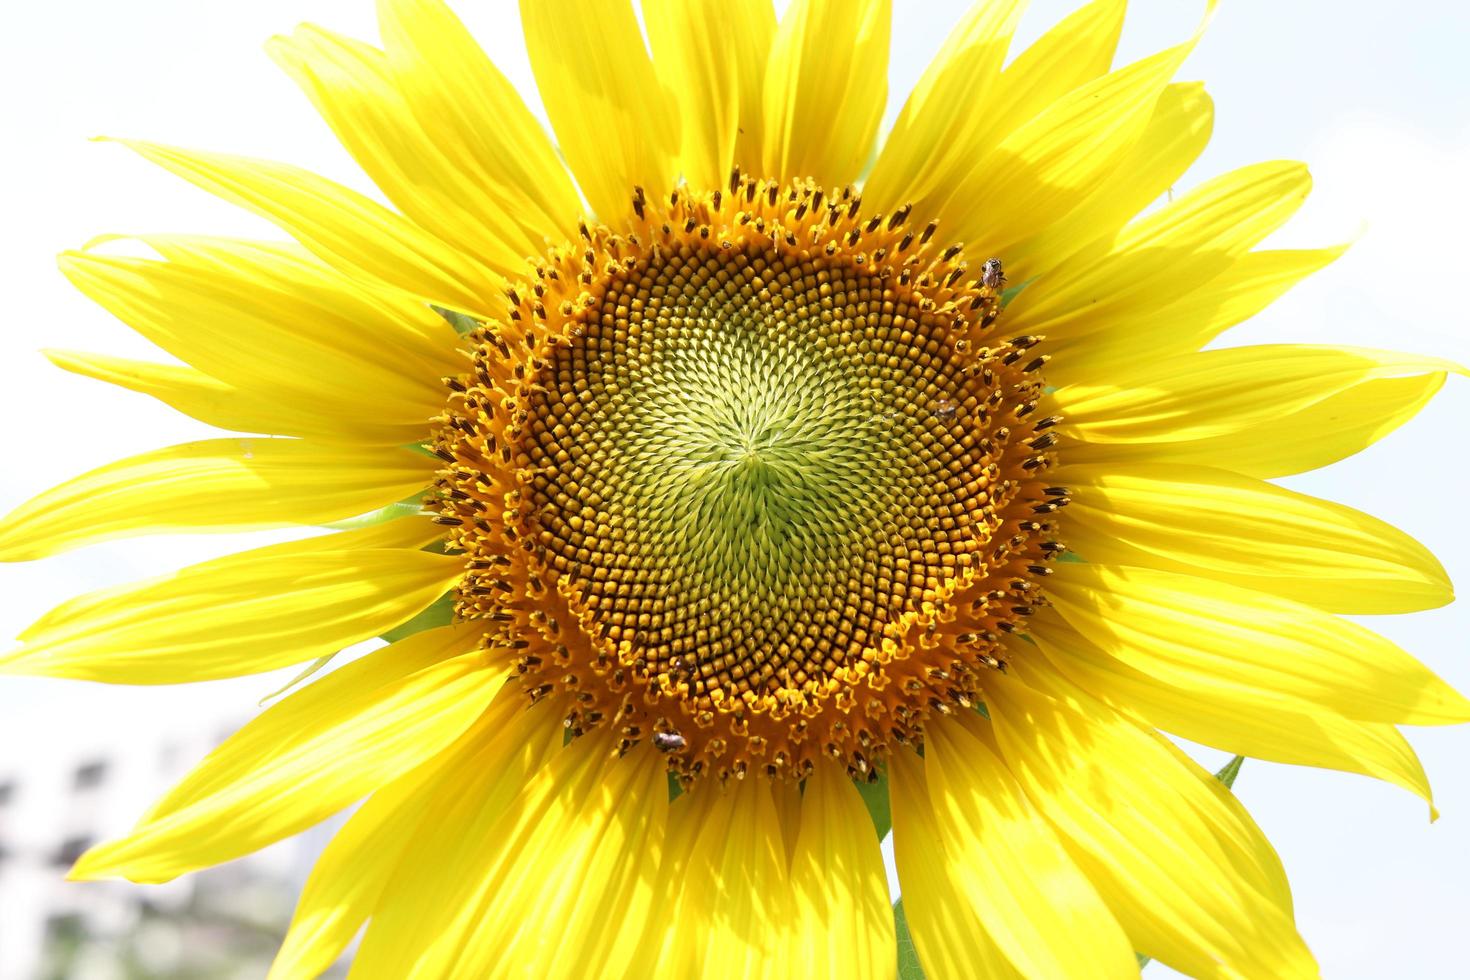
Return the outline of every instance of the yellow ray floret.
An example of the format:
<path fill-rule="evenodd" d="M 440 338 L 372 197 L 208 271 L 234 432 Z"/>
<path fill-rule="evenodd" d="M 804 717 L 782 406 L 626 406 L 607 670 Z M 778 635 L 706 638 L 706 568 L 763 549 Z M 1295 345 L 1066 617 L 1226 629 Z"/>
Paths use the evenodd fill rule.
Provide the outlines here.
<path fill-rule="evenodd" d="M 1429 782 L 1420 761 L 1403 735 L 1393 725 L 1352 720 L 1320 704 L 1281 696 L 1263 701 L 1252 689 L 1223 686 L 1209 674 L 1184 675 L 1176 672 L 1163 681 L 1150 666 L 1148 650 L 1139 646 L 1127 647 L 1128 663 L 1100 649 L 1053 615 L 1041 615 L 1033 636 L 1039 653 L 1055 668 L 1101 701 L 1145 724 L 1231 753 L 1288 764 L 1322 767 L 1364 774 L 1402 786 L 1432 804 Z"/>
<path fill-rule="evenodd" d="M 1178 764 L 1164 744 L 1033 663 L 1017 661 L 1018 679 L 1002 678 L 990 686 L 987 702 L 1003 758 L 1040 811 L 1057 827 L 1080 866 L 1108 902 L 1136 949 L 1195 976 L 1303 976 L 1313 974 L 1311 957 L 1294 928 L 1284 872 L 1256 826 L 1221 804 L 1210 787 L 1211 776 L 1189 763 Z M 1211 890 L 1189 887 L 1193 881 L 1214 881 Z"/>
<path fill-rule="evenodd" d="M 0 561 L 30 560 L 87 544 L 133 535 L 185 531 L 221 532 L 322 523 L 358 515 L 415 494 L 433 480 L 432 458 L 405 450 L 366 449 L 283 439 L 237 438 L 188 443 L 124 459 L 86 473 L 30 500 L 0 521 Z"/>
<path fill-rule="evenodd" d="M 169 684 L 259 673 L 329 655 L 349 645 L 382 634 L 428 605 L 462 573 L 456 559 L 414 549 L 433 536 L 426 521 L 407 517 L 381 527 L 272 546 L 202 563 L 153 579 L 89 593 L 57 606 L 19 636 L 21 646 L 0 656 L 0 671 L 135 684 Z"/>
<path fill-rule="evenodd" d="M 1423 545 L 1386 523 L 1348 507 L 1280 488 L 1224 469 L 1179 464 L 1141 463 L 1066 466 L 1057 475 L 1072 492 L 1068 539 L 1070 549 L 1089 560 L 1106 564 L 1139 565 L 1207 577 L 1289 598 L 1333 613 L 1402 613 L 1442 606 L 1454 598 L 1445 568 Z"/>
<path fill-rule="evenodd" d="M 502 684 L 506 669 L 475 648 L 480 638 L 462 624 L 417 634 L 356 661 L 278 703 L 227 740 L 149 812 L 129 836 L 94 847 L 72 868 L 72 878 L 94 878 L 119 875 L 141 882 L 156 882 L 242 856 L 315 824 L 384 783 L 426 761 L 453 742 L 487 706 Z M 331 767 L 319 764 L 323 755 L 335 760 Z"/>
<path fill-rule="evenodd" d="M 1184 684 L 1209 682 L 1266 701 L 1282 699 L 1288 704 L 1319 704 L 1350 719 L 1393 724 L 1453 724 L 1470 720 L 1470 703 L 1433 673 L 1388 640 L 1360 626 L 1291 601 L 1194 576 L 1134 567 L 1065 563 L 1050 580 L 1052 602 L 1065 620 L 1102 650 L 1167 682 L 1176 677 Z"/>

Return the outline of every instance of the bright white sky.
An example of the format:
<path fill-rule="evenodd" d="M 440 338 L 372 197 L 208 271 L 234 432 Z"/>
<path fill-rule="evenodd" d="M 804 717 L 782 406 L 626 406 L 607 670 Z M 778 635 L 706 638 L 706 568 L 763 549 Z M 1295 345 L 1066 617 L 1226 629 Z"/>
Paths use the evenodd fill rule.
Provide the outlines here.
<path fill-rule="evenodd" d="M 373 39 L 371 0 L 259 0 L 246 4 L 137 0 L 124 4 L 71 0 L 8 5 L 0 41 L 0 115 L 8 151 L 0 157 L 5 219 L 0 234 L 0 293 L 7 301 L 6 329 L 0 332 L 0 401 L 7 450 L 0 466 L 0 513 L 55 482 L 114 458 L 199 436 L 203 428 L 141 397 L 62 373 L 34 352 L 48 345 L 150 357 L 147 345 L 73 291 L 55 270 L 53 255 L 103 232 L 189 231 L 275 233 L 112 146 L 87 143 L 92 134 L 124 135 L 290 160 L 367 189 L 351 162 L 259 46 L 266 37 L 307 19 Z M 1277 244 L 1335 243 L 1367 229 L 1348 256 L 1229 337 L 1227 342 L 1304 341 L 1389 346 L 1470 361 L 1470 322 L 1465 302 L 1470 160 L 1470 6 L 1435 0 L 1388 8 L 1375 0 L 1297 2 L 1234 0 L 1226 5 L 1180 78 L 1204 78 L 1217 103 L 1216 138 L 1185 184 L 1255 160 L 1285 156 L 1311 162 L 1319 190 Z M 1435 784 L 1443 818 L 1430 827 L 1416 798 L 1361 777 L 1248 762 L 1237 789 L 1276 844 L 1295 885 L 1299 923 L 1329 977 L 1451 978 L 1470 973 L 1463 938 L 1470 888 L 1470 727 L 1410 733 Z M 1374 512 L 1435 547 L 1456 581 L 1470 582 L 1470 525 L 1461 509 L 1470 475 L 1463 432 L 1470 415 L 1470 381 L 1455 378 L 1427 411 L 1393 438 L 1327 471 L 1295 479 L 1291 485 Z M 48 681 L 0 677 L 0 772 L 67 744 L 105 745 L 114 729 L 187 703 L 249 704 L 279 683 L 267 676 L 190 691 L 113 689 Z M 241 547 L 241 538 L 184 537 L 105 545 L 36 564 L 0 567 L 0 634 L 11 637 L 41 612 L 78 591 L 139 577 Z M 1373 624 L 1470 692 L 1470 611 L 1463 605 Z M 895 30 L 892 98 L 897 104 L 965 5 L 961 0 L 903 3 Z M 511 0 L 467 0 L 457 6 L 499 63 L 537 106 Z M 1136 0 L 1123 51 L 1128 60 L 1187 35 L 1201 3 Z M 1036 0 L 1022 32 L 1029 39 L 1075 4 L 1074 0 Z"/>

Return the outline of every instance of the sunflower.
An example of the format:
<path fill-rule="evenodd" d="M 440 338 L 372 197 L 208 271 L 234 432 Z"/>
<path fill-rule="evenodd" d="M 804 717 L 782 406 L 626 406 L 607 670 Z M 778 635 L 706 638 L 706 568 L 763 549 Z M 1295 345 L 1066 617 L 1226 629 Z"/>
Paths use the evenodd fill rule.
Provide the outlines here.
<path fill-rule="evenodd" d="M 89 248 L 63 255 L 61 269 L 80 289 L 182 364 L 51 351 L 62 368 L 146 394 L 232 434 L 125 458 L 39 495 L 0 523 L 0 557 L 19 561 L 126 535 L 331 525 L 332 530 L 74 598 L 43 616 L 0 661 L 3 670 L 135 685 L 202 681 L 313 663 L 378 635 L 391 641 L 277 701 L 211 754 L 126 836 L 88 851 L 72 876 L 157 882 L 245 855 L 362 801 L 326 849 L 305 887 L 272 977 L 315 977 L 363 931 L 354 977 L 893 976 L 896 928 L 879 842 L 890 812 L 907 929 L 929 976 L 1133 977 L 1143 954 L 1200 977 L 1313 976 L 1280 861 L 1235 797 L 1159 732 L 1257 758 L 1369 774 L 1430 798 L 1423 771 L 1397 727 L 1470 720 L 1470 703 L 1389 641 L 1337 614 L 1408 612 L 1451 600 L 1445 571 L 1421 544 L 1368 515 L 1266 483 L 1350 456 L 1409 419 L 1459 367 L 1436 358 L 1324 345 L 1200 349 L 1342 252 L 1257 249 L 1307 196 L 1308 170 L 1293 161 L 1243 166 L 1151 209 L 1207 144 L 1213 107 L 1201 84 L 1170 81 L 1199 37 L 1113 69 L 1124 0 L 1093 0 L 1007 62 L 1022 0 L 981 0 L 958 24 L 879 145 L 892 10 L 888 0 L 794 0 L 778 23 L 768 0 L 642 0 L 641 17 L 626 0 L 522 0 L 524 37 L 556 143 L 440 0 L 380 0 L 381 49 L 307 25 L 269 46 L 393 207 L 284 164 L 128 141 L 145 158 L 281 226 L 289 242 L 145 235 L 146 259 Z"/>

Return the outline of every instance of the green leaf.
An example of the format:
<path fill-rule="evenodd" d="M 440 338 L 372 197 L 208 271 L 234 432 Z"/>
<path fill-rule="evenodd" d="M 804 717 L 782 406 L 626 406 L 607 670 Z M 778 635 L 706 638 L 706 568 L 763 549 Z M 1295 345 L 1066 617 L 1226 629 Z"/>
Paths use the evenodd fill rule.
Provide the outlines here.
<path fill-rule="evenodd" d="M 886 771 L 880 771 L 877 781 L 870 783 L 859 780 L 854 781 L 856 786 L 866 805 L 880 841 L 887 836 L 892 826 L 889 793 L 889 782 Z"/>
<path fill-rule="evenodd" d="M 908 927 L 904 911 L 902 899 L 894 905 L 895 925 L 897 944 L 898 972 L 899 980 L 924 980 L 925 976 L 918 959 L 917 951 Z"/>
<path fill-rule="evenodd" d="M 428 607 L 407 621 L 382 634 L 382 638 L 391 643 L 420 632 L 451 624 L 453 613 L 453 593 L 446 593 Z"/>
<path fill-rule="evenodd" d="M 1232 789 L 1243 764 L 1244 756 L 1236 755 L 1221 769 L 1215 774 L 1216 778 L 1228 788 Z"/>

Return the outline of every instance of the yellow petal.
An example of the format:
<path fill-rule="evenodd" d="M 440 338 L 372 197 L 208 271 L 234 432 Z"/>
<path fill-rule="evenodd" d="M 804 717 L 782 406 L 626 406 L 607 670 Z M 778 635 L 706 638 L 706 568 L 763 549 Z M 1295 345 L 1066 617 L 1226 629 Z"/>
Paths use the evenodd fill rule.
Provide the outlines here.
<path fill-rule="evenodd" d="M 521 793 L 478 834 L 464 833 L 423 851 L 443 852 L 444 861 L 410 855 L 368 931 L 359 958 L 369 976 L 481 977 L 495 974 L 497 964 L 512 962 L 537 977 L 630 976 L 648 960 L 640 942 L 643 926 L 659 899 L 653 888 L 667 810 L 667 785 L 661 760 L 650 747 L 616 759 L 607 740 L 590 737 L 577 740 L 528 778 Z M 448 810 L 437 823 L 448 837 L 464 820 L 461 812 L 478 800 L 444 800 Z"/>
<path fill-rule="evenodd" d="M 1021 977 L 987 931 L 987 923 L 969 896 L 966 876 L 944 847 L 920 759 L 907 751 L 898 751 L 891 757 L 889 769 L 895 859 L 901 884 L 904 909 L 920 963 L 927 976 L 973 980 Z"/>
<path fill-rule="evenodd" d="M 428 790 L 446 769 L 446 762 L 463 758 L 453 750 L 448 750 L 372 794 L 332 838 L 315 863 L 301 893 L 286 936 L 272 964 L 268 980 L 290 980 L 321 975 L 338 959 L 373 911 L 420 823 L 428 814 L 432 797 Z"/>
<path fill-rule="evenodd" d="M 998 113 L 986 111 L 992 90 L 999 84 L 1002 66 L 1016 26 L 1027 5 L 1027 0 L 978 0 L 956 26 L 910 95 L 886 139 L 863 189 L 864 200 L 880 210 L 891 210 L 912 201 L 926 202 L 937 185 L 972 166 L 974 150 L 984 131 L 996 125 Z"/>
<path fill-rule="evenodd" d="M 121 141 L 140 155 L 204 189 L 277 224 L 333 267 L 348 269 L 394 285 L 424 299 L 470 313 L 496 315 L 506 303 L 498 294 L 500 278 L 488 267 L 459 252 L 408 220 L 358 193 L 308 171 L 285 164 L 228 155 L 194 151 L 139 141 Z"/>
<path fill-rule="evenodd" d="M 990 21 L 993 14 L 1005 15 L 1012 5 L 978 0 L 971 13 L 953 33 L 926 77 L 952 95 L 950 85 L 964 78 L 989 93 L 983 100 L 965 92 L 947 106 L 935 103 L 929 111 L 914 114 L 913 123 L 901 132 L 909 138 L 932 139 L 939 126 L 953 133 L 955 142 L 936 159 L 911 158 L 891 133 L 864 188 L 864 197 L 885 210 L 913 202 L 917 215 L 943 216 L 947 235 L 952 214 L 944 205 L 974 175 L 977 161 L 984 161 L 1004 137 L 1027 123 L 1066 94 L 1108 71 L 1122 27 L 1126 0 L 1095 0 L 1068 16 L 1017 57 L 994 83 L 987 83 L 982 69 L 988 67 L 995 47 L 982 40 L 981 29 L 995 23 L 997 32 L 1004 30 L 1004 20 Z M 978 44 L 951 49 L 952 44 L 972 39 Z M 966 111 L 955 111 L 955 105 L 966 105 Z M 910 115 L 907 105 L 900 124 Z"/>
<path fill-rule="evenodd" d="M 1053 403 L 1069 424 L 1059 428 L 1068 462 L 1166 461 L 1226 466 L 1237 472 L 1263 478 L 1287 475 L 1323 466 L 1361 450 L 1412 417 L 1442 385 L 1446 372 L 1465 370 L 1443 359 L 1356 348 L 1297 345 L 1267 345 L 1206 351 L 1155 361 L 1097 383 L 1075 383 L 1056 390 Z"/>
<path fill-rule="evenodd" d="M 950 232 L 987 254 L 1004 255 L 1008 247 L 1035 234 L 1037 230 L 1065 217 L 1100 188 L 1144 132 L 1164 87 L 1200 37 L 1204 24 L 1191 39 L 1076 88 L 1008 135 L 968 175 L 961 177 L 939 212 L 948 218 Z"/>
<path fill-rule="evenodd" d="M 263 528 L 321 524 L 371 511 L 414 494 L 432 482 L 437 463 L 432 458 L 402 449 L 340 447 L 297 440 L 240 438 L 187 443 L 123 459 L 91 471 L 32 498 L 0 521 L 0 561 L 28 560 L 106 540 L 142 534 L 188 531 L 226 532 Z"/>
<path fill-rule="evenodd" d="M 150 396 L 191 417 L 220 429 L 252 434 L 279 435 L 384 446 L 400 446 L 424 439 L 424 423 L 399 423 L 362 416 L 334 417 L 327 415 L 321 399 L 254 385 L 247 388 L 235 387 L 193 368 L 126 359 L 92 352 L 45 350 L 41 352 L 58 368 Z"/>
<path fill-rule="evenodd" d="M 644 747 L 623 758 L 607 759 L 608 747 L 586 738 L 587 746 L 574 745 L 562 753 L 568 767 L 577 751 L 603 756 L 590 790 L 577 797 L 566 785 L 554 808 L 540 815 L 526 802 L 535 796 L 534 785 L 517 805 L 524 810 L 500 826 L 515 829 L 501 838 L 496 871 L 477 885 L 485 891 L 478 918 L 467 919 L 470 940 L 455 965 L 456 977 L 485 977 L 507 958 L 532 976 L 574 979 L 596 975 L 614 977 L 639 975 L 654 951 L 639 941 L 645 921 L 664 914 L 666 897 L 654 888 L 668 811 L 665 763 L 652 748 Z M 546 774 L 550 780 L 558 765 L 555 761 Z"/>
<path fill-rule="evenodd" d="M 1019 785 L 985 741 L 960 722 L 941 719 L 926 726 L 924 770 L 942 844 L 964 886 L 964 895 L 1000 950 L 1021 975 L 1078 978 L 1138 977 L 1138 964 L 1121 926 Z M 894 786 L 895 799 L 910 786 Z"/>
<path fill-rule="evenodd" d="M 655 196 L 668 193 L 676 178 L 675 158 L 679 148 L 679 122 L 672 98 L 663 88 L 650 61 L 630 0 L 521 0 L 520 8 L 525 41 L 539 89 L 561 149 L 594 213 L 614 224 L 629 212 L 636 185 Z"/>
<path fill-rule="evenodd" d="M 1228 693 L 1298 709 L 1303 702 L 1314 703 L 1350 719 L 1395 724 L 1448 724 L 1470 720 L 1470 702 L 1394 644 L 1365 628 L 1292 601 L 1208 579 L 1143 568 L 1062 562 L 1048 581 L 1048 594 L 1060 615 L 1102 651 L 1166 683 L 1198 689 L 1207 685 Z"/>
<path fill-rule="evenodd" d="M 169 262 L 223 278 L 240 279 L 259 289 L 330 297 L 327 305 L 356 324 L 358 341 L 370 336 L 375 346 L 417 357 L 441 360 L 460 351 L 460 342 L 453 330 L 445 331 L 446 321 L 418 297 L 388 283 L 371 281 L 330 265 L 296 242 L 182 234 L 148 234 L 132 236 L 106 236 L 88 243 L 87 251 L 107 240 L 132 238 L 148 246 Z M 354 335 L 340 333 L 341 326 L 335 321 L 311 327 L 343 339 Z"/>
<path fill-rule="evenodd" d="M 1002 74 L 1002 83 L 984 112 L 1013 127 L 1025 124 L 1064 96 L 1108 72 L 1114 59 L 1126 12 L 1126 0 L 1094 0 L 1069 14 L 1018 55 Z"/>
<path fill-rule="evenodd" d="M 222 254 L 166 261 L 65 252 L 58 261 L 63 272 L 83 292 L 158 346 L 230 386 L 274 393 L 332 419 L 358 414 L 396 424 L 417 423 L 422 431 L 444 403 L 443 376 L 462 369 L 463 357 L 454 353 L 452 328 L 439 317 L 437 340 L 405 327 L 419 316 L 438 317 L 426 308 L 409 309 L 354 292 L 328 277 L 301 273 L 242 242 L 227 261 Z"/>
<path fill-rule="evenodd" d="M 267 43 L 267 52 L 295 80 L 358 163 L 397 208 L 419 226 L 506 276 L 519 276 L 528 267 L 527 258 L 545 252 L 544 234 L 532 239 L 516 222 L 507 219 L 481 183 L 481 175 L 462 167 L 451 150 L 452 140 L 422 127 L 399 90 L 385 53 L 373 47 L 306 23 L 287 36 L 276 36 Z"/>
<path fill-rule="evenodd" d="M 1228 329 L 1259 313 L 1303 279 L 1334 261 L 1346 250 L 1346 245 L 1319 249 L 1256 251 L 1238 256 L 1224 272 L 1163 307 L 1128 317 L 1126 330 L 1112 330 L 1088 336 L 1085 344 L 1070 346 L 1064 357 L 1054 359 L 1048 367 L 1048 381 L 1060 385 L 1126 373 L 1141 361 L 1195 352 Z"/>
<path fill-rule="evenodd" d="M 761 115 L 765 66 L 777 23 L 770 0 L 643 0 L 642 7 L 656 69 L 667 90 L 676 95 L 682 118 L 682 137 L 677 166 L 687 183 L 696 188 L 712 189 L 724 186 L 733 165 L 752 173 L 760 172 L 763 122 Z"/>
<path fill-rule="evenodd" d="M 136 882 L 158 882 L 243 856 L 311 826 L 422 763 L 452 743 L 488 705 L 505 678 L 505 666 L 493 667 L 477 648 L 484 627 L 470 623 L 419 633 L 345 666 L 274 705 L 229 738 L 150 811 L 130 835 L 89 849 L 73 869 L 72 878 L 126 877 Z"/>
<path fill-rule="evenodd" d="M 407 517 L 376 527 L 257 549 L 194 565 L 164 576 L 84 594 L 53 609 L 20 635 L 21 646 L 0 656 L 0 671 L 134 684 L 182 683 L 262 672 L 324 656 L 380 634 L 422 610 L 461 576 L 462 560 L 397 545 L 370 547 L 388 537 L 423 538 L 429 522 Z"/>
<path fill-rule="evenodd" d="M 1009 250 L 1004 260 L 1018 269 L 1033 270 L 1043 275 L 1087 244 L 1105 236 L 1111 239 L 1122 227 L 1162 195 L 1171 190 L 1206 147 L 1213 130 L 1214 104 L 1201 83 L 1172 83 L 1163 89 L 1145 128 L 1132 148 L 1097 190 L 1066 217 Z"/>
<path fill-rule="evenodd" d="M 1255 693 L 1221 686 L 1199 678 L 1180 678 L 1180 684 L 1171 684 L 1103 652 L 1057 618 L 1044 613 L 1033 620 L 1031 635 L 1040 649 L 1030 655 L 1042 655 L 1074 683 L 1117 710 L 1192 741 L 1242 755 L 1285 764 L 1312 766 L 1364 774 L 1404 787 L 1432 804 L 1429 783 L 1414 750 L 1392 725 L 1352 721 L 1315 703 L 1304 702 L 1294 705 L 1282 697 L 1262 701 Z M 1135 649 L 1132 660 L 1139 664 L 1146 655 Z"/>
<path fill-rule="evenodd" d="M 880 847 L 863 799 L 842 767 L 824 760 L 806 781 L 801 807 L 801 826 L 791 866 L 791 887 L 795 902 L 794 935 L 799 946 L 794 955 L 816 975 L 852 978 L 877 978 L 894 976 L 894 919 Z"/>
<path fill-rule="evenodd" d="M 827 188 L 855 182 L 871 154 L 886 100 L 892 0 L 793 0 L 778 26 L 766 69 L 763 98 L 764 115 L 763 176 L 780 179 L 811 178 Z"/>
<path fill-rule="evenodd" d="M 378 0 L 379 28 L 397 87 L 421 126 L 471 179 L 493 212 L 516 224 L 539 256 L 546 235 L 571 240 L 582 208 L 575 189 L 551 142 L 512 84 L 500 72 L 442 0 Z"/>
<path fill-rule="evenodd" d="M 1104 896 L 1138 950 L 1190 975 L 1202 977 L 1315 977 L 1315 964 L 1295 928 L 1283 872 L 1263 835 L 1242 812 L 1225 806 L 1205 783 L 1213 778 L 1191 763 L 1173 756 L 1156 738 L 1080 692 L 1032 658 L 1017 657 L 1010 676 L 999 676 L 986 685 L 986 703 L 1005 762 L 1034 802 L 1066 839 L 1069 851 Z"/>
<path fill-rule="evenodd" d="M 468 801 L 456 815 L 477 814 L 496 818 L 533 772 L 562 747 L 562 727 L 548 714 L 525 710 L 525 697 L 510 684 L 453 746 L 371 796 L 327 845 L 302 891 L 286 937 L 270 969 L 270 980 L 289 980 L 318 976 L 340 955 L 379 905 L 394 902 L 393 877 L 423 871 L 453 874 L 453 864 L 440 868 L 404 862 L 404 855 L 420 854 L 417 849 L 448 840 L 447 809 L 455 801 Z M 421 943 L 412 943 L 400 952 L 412 955 Z M 369 967 L 359 959 L 359 971 Z"/>
<path fill-rule="evenodd" d="M 1392 526 L 1346 506 L 1311 497 L 1221 469 L 1178 464 L 1065 465 L 1055 477 L 1073 491 L 1066 536 L 1069 548 L 1088 560 L 1106 564 L 1135 565 L 1199 575 L 1270 593 L 1338 613 L 1401 613 L 1437 607 L 1453 600 L 1453 591 L 1443 566 L 1424 546 Z"/>
<path fill-rule="evenodd" d="M 1286 221 L 1301 205 L 1310 190 L 1311 177 L 1305 165 L 1291 161 L 1273 161 L 1243 167 L 1209 181 L 1123 228 L 1115 238 L 1078 252 L 1021 293 L 1007 309 L 1008 329 L 1043 333 L 1053 341 L 1074 339 L 1115 328 L 1126 333 L 1128 317 L 1172 303 L 1226 271 L 1237 258 Z"/>
<path fill-rule="evenodd" d="M 792 959 L 792 897 L 785 842 L 771 784 L 765 779 L 748 779 L 723 786 L 708 779 L 674 801 L 670 809 L 670 824 L 660 890 L 669 913 L 663 922 L 653 922 L 648 941 L 662 940 L 656 964 L 648 975 L 682 977 L 812 976 Z"/>

